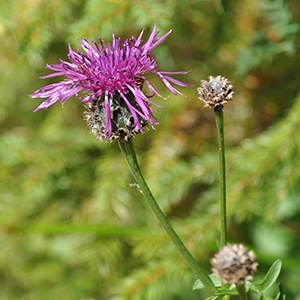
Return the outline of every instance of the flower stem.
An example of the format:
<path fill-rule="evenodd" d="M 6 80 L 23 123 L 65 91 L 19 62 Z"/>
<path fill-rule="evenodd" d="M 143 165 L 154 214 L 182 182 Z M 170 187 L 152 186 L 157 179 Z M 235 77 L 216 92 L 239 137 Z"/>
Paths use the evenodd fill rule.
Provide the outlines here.
<path fill-rule="evenodd" d="M 227 224 L 226 201 L 226 169 L 225 158 L 224 135 L 224 129 L 223 112 L 223 108 L 224 107 L 220 106 L 215 108 L 214 113 L 215 111 L 215 117 L 216 125 L 218 133 L 219 147 L 219 155 L 220 177 L 220 209 L 221 219 L 220 217 L 221 223 L 221 237 L 220 246 L 223 247 L 227 244 Z"/>
<path fill-rule="evenodd" d="M 124 142 L 126 141 L 119 141 L 119 145 L 122 152 L 130 168 L 133 175 L 139 186 L 139 187 L 148 203 L 156 216 L 181 254 L 195 275 L 201 280 L 203 284 L 210 292 L 212 294 L 216 293 L 216 288 L 208 275 L 204 270 L 200 268 L 195 260 L 191 254 L 187 249 L 169 222 L 157 203 L 142 175 L 139 166 L 132 141 Z"/>
<path fill-rule="evenodd" d="M 239 300 L 248 300 L 248 296 L 247 296 L 245 288 L 245 285 L 236 285 L 237 290 L 239 295 Z"/>

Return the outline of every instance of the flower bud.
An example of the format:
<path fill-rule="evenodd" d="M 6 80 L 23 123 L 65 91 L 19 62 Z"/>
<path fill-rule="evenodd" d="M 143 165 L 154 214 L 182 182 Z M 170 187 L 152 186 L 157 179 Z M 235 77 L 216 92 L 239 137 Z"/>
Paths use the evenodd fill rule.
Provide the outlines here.
<path fill-rule="evenodd" d="M 197 90 L 199 94 L 199 99 L 205 103 L 205 107 L 213 108 L 218 109 L 222 109 L 224 104 L 233 99 L 233 87 L 229 81 L 225 77 L 219 76 L 216 77 L 210 76 L 208 81 L 202 80 L 201 85 Z"/>
<path fill-rule="evenodd" d="M 243 285 L 246 280 L 253 280 L 253 274 L 256 272 L 258 264 L 255 260 L 255 255 L 253 251 L 249 251 L 242 245 L 235 245 L 228 245 L 224 247 L 213 257 L 211 261 L 213 274 L 221 277 L 221 279 L 224 283 L 231 284 Z"/>

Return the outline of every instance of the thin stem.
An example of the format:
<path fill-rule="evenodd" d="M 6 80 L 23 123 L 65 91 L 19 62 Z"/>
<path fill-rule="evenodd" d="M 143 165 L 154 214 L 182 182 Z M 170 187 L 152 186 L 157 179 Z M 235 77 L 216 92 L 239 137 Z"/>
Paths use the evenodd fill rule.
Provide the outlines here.
<path fill-rule="evenodd" d="M 215 119 L 218 133 L 219 147 L 219 156 L 220 178 L 220 197 L 221 231 L 221 237 L 220 246 L 223 247 L 227 244 L 227 224 L 226 201 L 226 169 L 225 158 L 224 135 L 224 130 L 223 111 L 223 107 L 217 107 L 214 112 L 215 112 Z"/>
<path fill-rule="evenodd" d="M 204 270 L 200 268 L 195 260 L 191 254 L 187 249 L 177 234 L 172 227 L 164 214 L 158 205 L 150 190 L 141 173 L 137 159 L 132 141 L 124 142 L 126 141 L 119 141 L 119 145 L 124 156 L 139 187 L 148 203 L 152 209 L 154 213 L 160 222 L 179 251 L 182 256 L 196 276 L 201 280 L 203 284 L 210 292 L 212 294 L 216 293 L 216 288 L 208 275 Z"/>
<path fill-rule="evenodd" d="M 236 285 L 237 290 L 239 295 L 239 300 L 248 300 L 248 296 L 247 296 L 245 288 L 245 285 Z"/>

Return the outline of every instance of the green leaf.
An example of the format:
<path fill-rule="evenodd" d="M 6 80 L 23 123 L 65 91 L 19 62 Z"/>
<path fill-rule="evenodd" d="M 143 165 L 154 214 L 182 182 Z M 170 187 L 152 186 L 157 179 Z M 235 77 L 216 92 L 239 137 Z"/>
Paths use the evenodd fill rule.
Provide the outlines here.
<path fill-rule="evenodd" d="M 207 300 L 228 300 L 229 298 L 225 296 L 221 295 L 222 296 L 218 295 L 220 296 L 214 296 L 204 299 Z"/>
<path fill-rule="evenodd" d="M 274 284 L 278 277 L 280 273 L 282 265 L 282 263 L 280 260 L 276 260 L 270 268 L 264 279 L 263 279 L 261 283 L 257 284 L 253 284 L 252 283 L 251 288 L 255 290 L 264 291 L 271 287 Z"/>
<path fill-rule="evenodd" d="M 214 286 L 219 287 L 223 286 L 222 285 L 222 283 L 220 277 L 213 275 L 209 275 L 209 276 L 212 281 L 214 285 Z M 204 287 L 204 286 L 200 279 L 197 279 L 194 284 L 193 286 L 193 290 L 203 289 Z"/>
<path fill-rule="evenodd" d="M 286 296 L 283 289 L 281 284 L 279 284 L 278 289 L 279 287 L 279 292 L 276 298 L 276 300 L 286 300 Z"/>
<path fill-rule="evenodd" d="M 275 299 L 268 295 L 265 294 L 264 293 L 260 299 L 263 300 L 275 300 Z"/>
<path fill-rule="evenodd" d="M 221 296 L 224 297 L 222 296 L 233 295 L 238 295 L 238 291 L 235 289 L 230 290 L 228 289 L 224 289 L 222 290 L 218 290 L 216 293 L 217 296 Z"/>

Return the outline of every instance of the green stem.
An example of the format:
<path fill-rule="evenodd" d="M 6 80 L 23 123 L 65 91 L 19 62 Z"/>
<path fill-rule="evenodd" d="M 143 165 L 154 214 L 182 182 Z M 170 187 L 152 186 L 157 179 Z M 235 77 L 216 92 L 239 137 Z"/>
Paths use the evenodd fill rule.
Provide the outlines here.
<path fill-rule="evenodd" d="M 245 285 L 236 285 L 237 290 L 239 295 L 239 300 L 248 300 L 248 296 L 247 296 L 245 288 Z"/>
<path fill-rule="evenodd" d="M 223 107 L 217 107 L 214 112 L 215 112 L 215 119 L 218 133 L 219 147 L 219 155 L 220 177 L 220 198 L 221 232 L 221 239 L 220 246 L 223 247 L 227 244 L 227 224 L 226 201 L 226 169 L 225 158 L 224 135 L 224 130 L 223 111 Z"/>
<path fill-rule="evenodd" d="M 158 205 L 142 175 L 139 166 L 132 141 L 124 142 L 126 141 L 119 141 L 119 145 L 124 156 L 138 185 L 148 203 L 152 209 L 158 219 L 161 223 L 178 250 L 196 276 L 200 279 L 204 286 L 213 294 L 216 292 L 216 288 L 208 275 L 204 270 L 200 268 L 195 260 L 191 254 L 187 249 L 177 234 L 172 227 L 164 214 Z"/>

